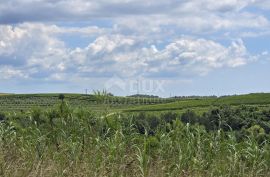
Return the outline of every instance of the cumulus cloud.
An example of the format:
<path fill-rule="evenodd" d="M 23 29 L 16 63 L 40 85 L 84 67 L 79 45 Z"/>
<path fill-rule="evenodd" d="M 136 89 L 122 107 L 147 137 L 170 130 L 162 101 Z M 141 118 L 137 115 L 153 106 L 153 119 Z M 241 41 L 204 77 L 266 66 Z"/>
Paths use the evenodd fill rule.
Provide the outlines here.
<path fill-rule="evenodd" d="M 162 50 L 157 52 L 153 52 L 152 58 L 146 58 L 146 63 L 151 63 L 151 61 L 155 63 L 158 62 L 158 64 L 155 64 L 154 67 L 149 66 L 154 73 L 158 73 L 161 71 L 172 72 L 177 75 L 194 74 L 198 74 L 203 75 L 214 69 L 224 67 L 235 67 L 243 65 L 247 63 L 251 60 L 251 56 L 249 56 L 247 51 L 241 39 L 234 42 L 228 47 L 222 45 L 213 41 L 204 39 L 184 38 L 180 38 L 169 44 Z"/>
<path fill-rule="evenodd" d="M 204 75 L 215 69 L 226 67 L 239 67 L 257 59 L 249 53 L 242 40 L 236 38 L 258 35 L 269 35 L 270 24 L 268 18 L 263 14 L 248 9 L 255 7 L 261 9 L 266 0 L 228 0 L 224 1 L 208 0 L 151 0 L 147 1 L 143 0 L 95 0 L 91 1 L 83 0 L 61 0 L 57 1 L 49 0 L 11 0 L 0 2 L 0 39 L 0 65 L 2 78 L 12 78 L 17 76 L 21 78 L 44 78 L 48 80 L 63 80 L 73 78 L 108 77 L 114 75 L 125 77 L 141 76 L 146 77 L 167 77 L 189 75 Z M 224 45 L 217 38 L 226 38 L 231 41 L 231 45 Z M 79 39 L 70 46 L 68 41 L 71 36 Z M 80 44 L 83 38 L 85 45 Z"/>
<path fill-rule="evenodd" d="M 24 78 L 24 79 L 28 78 L 28 77 L 27 73 L 25 73 L 21 70 L 13 68 L 14 67 L 6 66 L 0 66 L 0 79 L 6 79 L 4 80 L 14 78 L 21 78 L 19 79 Z"/>
<path fill-rule="evenodd" d="M 144 39 L 136 36 L 117 34 L 106 34 L 97 35 L 95 40 L 89 42 L 89 46 L 72 48 L 67 47 L 66 43 L 60 39 L 58 35 L 60 31 L 64 30 L 68 32 L 75 29 L 62 28 L 57 26 L 48 26 L 40 25 L 39 27 L 28 24 L 23 24 L 16 27 L 5 25 L 0 27 L 0 58 L 2 78 L 10 78 L 14 77 L 29 78 L 43 78 L 49 80 L 63 80 L 73 78 L 109 77 L 116 75 L 123 77 L 133 77 L 137 76 L 148 77 L 161 77 L 191 75 L 203 75 L 215 69 L 225 67 L 237 67 L 246 64 L 254 59 L 248 52 L 242 40 L 232 41 L 231 45 L 225 46 L 215 41 L 202 38 L 188 37 L 180 37 L 170 41 L 162 47 L 158 47 L 156 43 L 146 44 Z"/>

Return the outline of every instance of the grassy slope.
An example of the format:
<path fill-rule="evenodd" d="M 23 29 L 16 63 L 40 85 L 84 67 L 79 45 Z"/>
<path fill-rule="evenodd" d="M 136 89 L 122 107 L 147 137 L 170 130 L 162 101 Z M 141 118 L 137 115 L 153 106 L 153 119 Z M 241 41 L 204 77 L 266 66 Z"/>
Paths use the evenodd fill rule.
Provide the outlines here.
<path fill-rule="evenodd" d="M 196 99 L 184 100 L 180 100 L 175 102 L 163 104 L 151 105 L 141 106 L 134 108 L 129 109 L 126 111 L 157 111 L 176 110 L 180 110 L 190 108 L 201 108 L 213 106 L 226 105 L 243 105 L 241 104 L 250 105 L 266 105 L 270 104 L 270 93 L 256 93 L 258 94 L 239 95 L 235 96 L 231 96 L 216 98 Z"/>
<path fill-rule="evenodd" d="M 49 108 L 61 102 L 58 98 L 59 94 L 55 93 L 50 93 L 48 94 L 22 94 L 4 95 L 0 95 L 0 110 L 8 111 L 11 110 L 25 110 L 30 109 L 36 107 Z M 95 104 L 95 97 L 90 95 L 84 96 L 86 95 L 76 94 L 64 94 L 65 96 L 65 100 L 72 106 L 77 106 L 90 107 L 96 110 L 98 110 L 100 106 L 100 105 Z"/>
<path fill-rule="evenodd" d="M 49 108 L 56 104 L 62 102 L 58 99 L 59 93 L 50 93 L 48 94 L 20 94 L 4 95 L 0 95 L 0 110 L 8 111 L 9 110 L 26 110 L 35 107 Z M 115 110 L 115 109 L 120 110 L 129 108 L 144 104 L 152 104 L 163 103 L 173 101 L 170 99 L 158 99 L 144 98 L 120 97 L 107 97 L 106 100 L 107 105 L 106 107 L 110 109 Z M 93 110 L 104 110 L 104 105 L 102 101 L 97 99 L 94 95 L 74 94 L 67 93 L 63 95 L 65 95 L 65 99 L 71 106 L 76 107 L 83 107 L 90 108 Z"/>
<path fill-rule="evenodd" d="M 176 110 L 180 111 L 185 109 L 189 109 L 204 110 L 212 106 L 216 106 L 225 104 L 230 105 L 239 105 L 243 104 L 250 105 L 266 105 L 270 104 L 270 93 L 258 93 L 254 94 L 242 95 L 216 98 L 190 99 L 185 99 L 171 102 L 173 100 L 156 100 L 144 99 L 144 101 L 149 101 L 152 103 L 149 105 L 139 105 L 144 104 L 142 98 L 139 104 L 137 98 L 114 97 L 110 97 L 110 109 L 116 110 L 135 111 L 163 111 Z M 16 110 L 27 109 L 35 107 L 39 107 L 48 108 L 60 102 L 58 98 L 58 94 L 9 94 L 0 95 L 0 110 Z M 104 109 L 104 104 L 98 104 L 96 99 L 93 95 L 71 94 L 65 94 L 65 99 L 73 106 L 78 106 L 87 107 L 96 110 Z M 164 101 L 166 102 L 171 101 L 169 103 L 157 104 Z"/>

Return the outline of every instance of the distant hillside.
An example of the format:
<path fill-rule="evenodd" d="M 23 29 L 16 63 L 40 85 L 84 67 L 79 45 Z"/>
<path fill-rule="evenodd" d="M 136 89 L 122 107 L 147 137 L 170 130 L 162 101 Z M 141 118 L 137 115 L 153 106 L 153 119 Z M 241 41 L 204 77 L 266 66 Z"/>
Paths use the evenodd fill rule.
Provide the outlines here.
<path fill-rule="evenodd" d="M 205 98 L 205 97 L 193 99 L 182 99 L 169 103 L 163 104 L 149 105 L 141 106 L 134 108 L 128 110 L 130 111 L 162 111 L 175 110 L 179 110 L 193 108 L 200 108 L 213 106 L 228 105 L 261 105 L 259 106 L 266 105 L 270 105 L 270 93 L 252 93 L 254 94 L 239 95 L 231 96 L 217 97 L 219 98 L 211 97 Z"/>
<path fill-rule="evenodd" d="M 111 109 L 125 109 L 129 107 L 132 107 L 140 105 L 166 103 L 174 101 L 173 99 L 153 98 L 149 98 L 141 97 L 143 98 L 128 97 L 106 96 L 105 97 L 92 95 L 80 94 L 76 94 L 64 93 L 65 100 L 73 107 L 83 107 L 90 108 L 93 110 L 104 110 L 104 105 L 108 105 Z M 6 111 L 9 110 L 27 110 L 35 107 L 50 108 L 62 101 L 58 98 L 60 93 L 49 93 L 47 94 L 20 94 L 0 95 L 0 110 Z"/>
<path fill-rule="evenodd" d="M 218 98 L 218 97 L 214 95 L 212 96 L 199 96 L 193 95 L 195 96 L 175 96 L 170 98 L 181 99 L 201 99 L 214 98 Z"/>
<path fill-rule="evenodd" d="M 109 96 L 103 97 L 99 97 L 94 95 L 76 94 L 64 94 L 65 98 L 69 105 L 73 107 L 82 107 L 89 108 L 92 110 L 104 110 L 104 105 L 109 108 L 114 110 L 114 109 L 126 111 L 169 111 L 173 110 L 196 109 L 204 109 L 208 108 L 212 106 L 229 105 L 247 105 L 270 106 L 270 93 L 253 93 L 255 94 L 238 95 L 218 97 L 212 96 L 208 97 L 198 96 L 194 97 L 160 98 L 156 96 L 150 95 L 136 95 L 125 97 Z M 26 110 L 30 109 L 34 107 L 51 108 L 62 101 L 58 99 L 59 93 L 39 94 L 0 94 L 0 111 L 19 110 Z"/>
<path fill-rule="evenodd" d="M 136 95 L 131 95 L 126 97 L 134 97 L 139 98 L 137 97 L 144 98 L 159 98 L 159 96 L 152 95 L 142 94 L 134 94 Z"/>

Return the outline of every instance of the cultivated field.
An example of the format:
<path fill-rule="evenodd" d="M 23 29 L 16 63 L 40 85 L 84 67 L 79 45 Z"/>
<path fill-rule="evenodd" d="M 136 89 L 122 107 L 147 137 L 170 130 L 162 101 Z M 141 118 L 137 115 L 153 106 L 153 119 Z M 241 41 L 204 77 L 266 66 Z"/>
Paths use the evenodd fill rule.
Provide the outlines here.
<path fill-rule="evenodd" d="M 104 96 L 91 95 L 75 94 L 64 94 L 66 100 L 70 106 L 75 108 L 80 107 L 88 108 L 94 111 L 97 110 L 103 110 L 104 106 L 109 109 L 115 111 L 115 110 L 128 111 L 172 111 L 183 110 L 187 109 L 206 110 L 214 106 L 226 105 L 230 105 L 235 106 L 244 104 L 245 105 L 255 105 L 261 107 L 268 106 L 270 103 L 270 93 L 255 93 L 257 94 L 252 94 L 231 96 L 227 96 L 215 98 L 209 97 L 195 98 L 184 98 L 180 99 L 172 98 L 142 98 L 126 97 Z M 43 109 L 48 109 L 61 102 L 62 101 L 58 98 L 60 94 L 0 94 L 0 110 L 5 111 L 11 110 L 12 111 L 17 111 L 26 110 L 39 107 Z"/>
<path fill-rule="evenodd" d="M 192 109 L 199 109 L 197 110 L 204 109 L 202 110 L 208 109 L 211 107 L 226 105 L 236 106 L 243 105 L 255 105 L 260 107 L 264 107 L 270 105 L 270 94 L 266 93 L 259 93 L 257 94 L 240 95 L 234 96 L 227 96 L 216 98 L 188 99 L 176 100 L 170 103 L 162 104 L 151 105 L 143 106 L 139 106 L 135 108 L 129 109 L 129 111 L 171 111 L 175 110 Z"/>
<path fill-rule="evenodd" d="M 104 96 L 94 95 L 72 94 L 64 94 L 65 98 L 69 105 L 73 107 L 80 107 L 89 108 L 93 110 L 98 110 L 105 105 L 109 108 L 114 109 L 120 109 L 142 105 L 165 103 L 171 102 L 176 100 L 172 99 L 154 98 L 140 98 L 126 97 Z M 45 109 L 52 108 L 56 104 L 60 103 L 59 94 L 5 94 L 1 95 L 0 93 L 0 110 L 5 111 L 10 111 L 8 110 L 15 111 L 26 110 L 38 107 Z"/>

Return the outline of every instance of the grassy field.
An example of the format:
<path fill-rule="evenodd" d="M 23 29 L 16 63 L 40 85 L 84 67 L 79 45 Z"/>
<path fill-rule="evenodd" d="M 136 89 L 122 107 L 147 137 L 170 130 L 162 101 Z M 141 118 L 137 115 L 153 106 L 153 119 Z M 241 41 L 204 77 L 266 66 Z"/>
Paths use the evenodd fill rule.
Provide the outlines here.
<path fill-rule="evenodd" d="M 255 93 L 257 94 L 238 95 L 234 96 L 230 96 L 215 98 L 192 99 L 175 100 L 174 102 L 163 104 L 149 105 L 139 106 L 134 108 L 128 109 L 126 110 L 129 111 L 171 111 L 176 110 L 191 109 L 195 109 L 202 110 L 209 109 L 209 107 L 225 105 L 230 105 L 234 106 L 241 105 L 256 105 L 261 107 L 268 106 L 270 103 L 270 94 L 268 93 Z"/>
<path fill-rule="evenodd" d="M 214 176 L 224 177 L 235 176 L 239 177 L 258 176 L 266 177 L 270 175 L 270 145 L 269 141 L 270 121 L 270 112 L 264 112 L 248 107 L 232 109 L 225 108 L 218 111 L 208 110 L 208 114 L 199 118 L 193 113 L 188 112 L 181 116 L 169 112 L 158 114 L 151 112 L 153 114 L 131 113 L 118 113 L 109 115 L 105 112 L 98 114 L 84 108 L 80 109 L 73 109 L 64 102 L 51 109 L 33 109 L 26 112 L 0 114 L 0 176 L 9 177 L 49 177 L 53 176 L 60 177 L 117 176 L 128 177 L 132 176 L 139 177 L 165 177 L 170 176 L 174 177 L 199 176 L 203 177 Z M 219 122 L 217 116 L 223 117 L 223 121 Z M 228 123 L 232 129 L 226 128 Z"/>
<path fill-rule="evenodd" d="M 152 98 L 142 98 L 120 97 L 107 97 L 99 98 L 94 95 L 72 94 L 65 94 L 65 100 L 73 107 L 81 107 L 88 108 L 92 110 L 99 110 L 104 108 L 104 104 L 105 106 L 112 111 L 118 110 L 121 111 L 165 111 L 179 111 L 187 109 L 195 109 L 201 112 L 210 108 L 210 107 L 224 105 L 257 105 L 261 107 L 270 105 L 270 93 L 257 93 L 255 94 L 240 95 L 215 98 L 182 99 L 174 99 Z M 25 110 L 31 109 L 35 107 L 39 107 L 44 109 L 48 109 L 61 102 L 58 97 L 60 94 L 0 94 L 0 110 L 4 110 L 6 111 L 10 110 L 14 111 Z"/>
<path fill-rule="evenodd" d="M 171 99 L 153 98 L 143 98 L 121 97 L 111 96 L 103 97 L 99 97 L 94 95 L 74 94 L 64 94 L 66 101 L 73 107 L 81 107 L 88 108 L 94 110 L 99 110 L 103 108 L 105 104 L 108 109 L 115 110 L 115 109 L 120 110 L 132 107 L 139 105 L 155 104 L 162 103 L 166 103 L 175 101 Z M 9 111 L 9 110 L 13 111 L 28 110 L 33 108 L 38 107 L 45 109 L 48 109 L 61 102 L 62 101 L 58 98 L 59 94 L 8 94 L 8 95 L 4 94 L 0 96 L 0 110 Z"/>
<path fill-rule="evenodd" d="M 191 99 L 161 99 L 113 97 L 103 97 L 92 95 L 64 94 L 65 100 L 58 99 L 59 94 L 25 94 L 17 95 L 0 95 L 0 176 L 21 177 L 35 176 L 48 177 L 55 176 L 59 177 L 118 176 L 154 177 L 219 176 L 227 177 L 231 176 L 248 177 L 259 176 L 266 177 L 270 176 L 270 94 L 254 94 L 213 98 Z"/>

